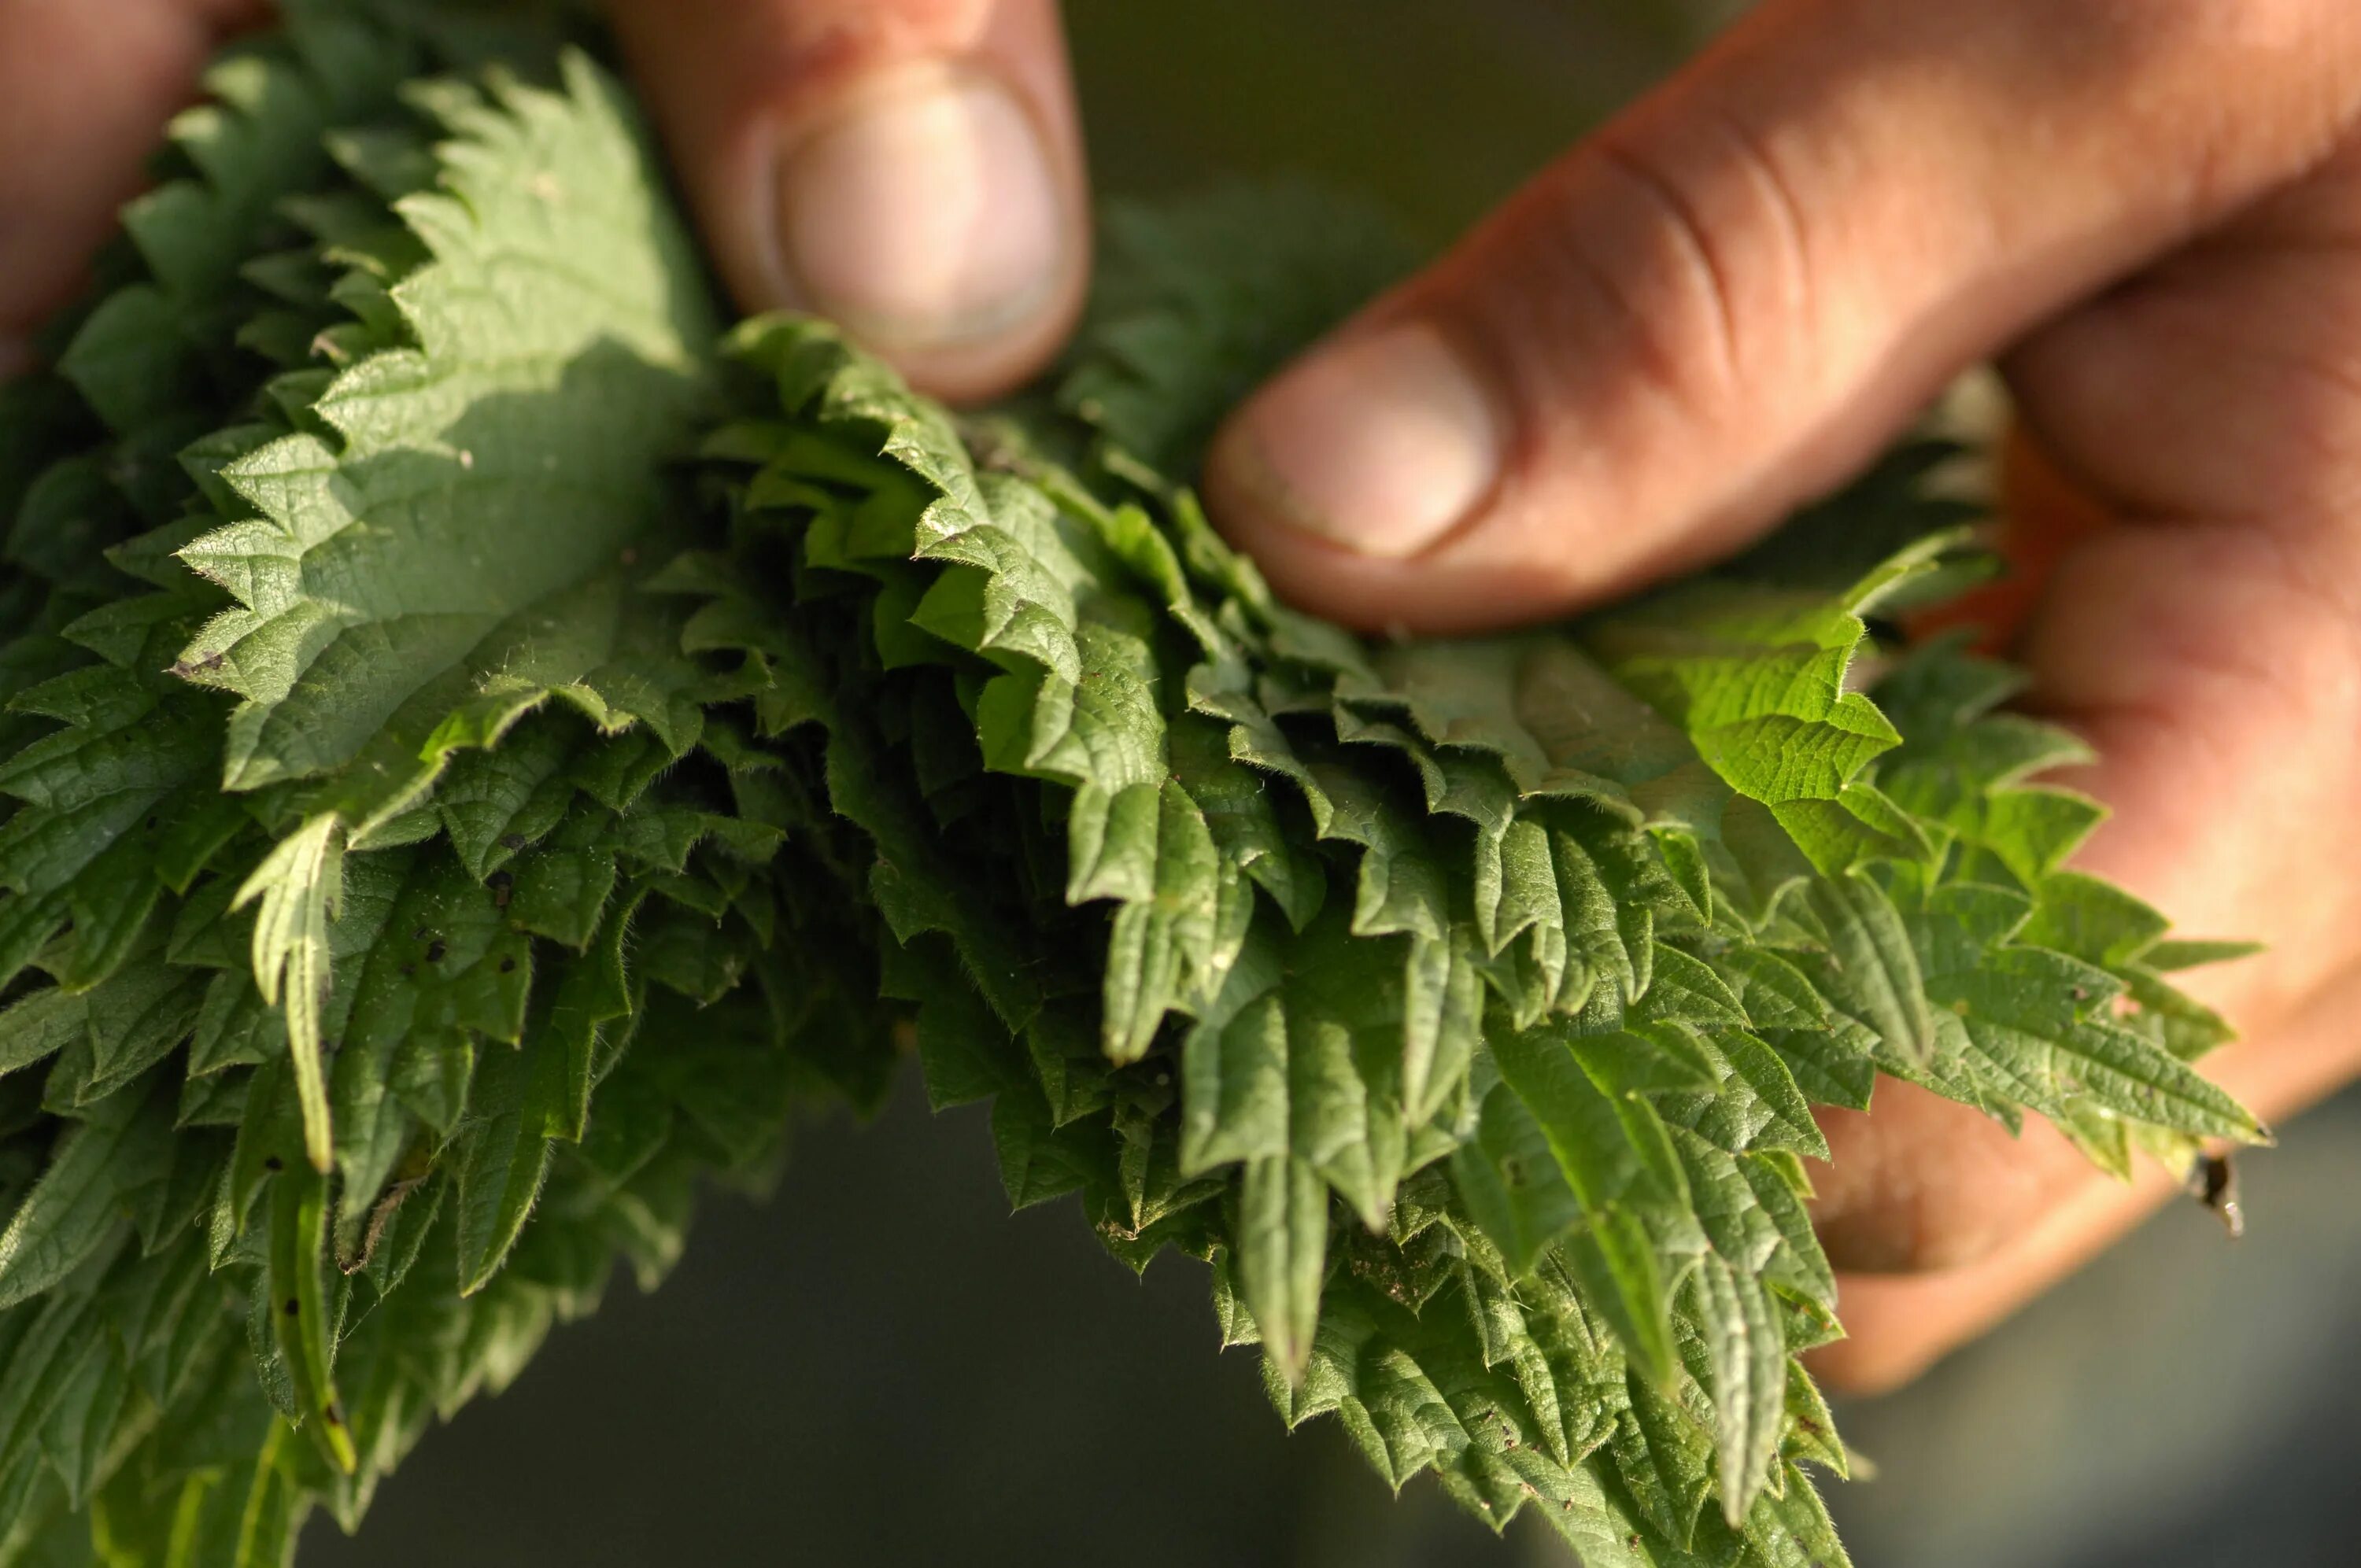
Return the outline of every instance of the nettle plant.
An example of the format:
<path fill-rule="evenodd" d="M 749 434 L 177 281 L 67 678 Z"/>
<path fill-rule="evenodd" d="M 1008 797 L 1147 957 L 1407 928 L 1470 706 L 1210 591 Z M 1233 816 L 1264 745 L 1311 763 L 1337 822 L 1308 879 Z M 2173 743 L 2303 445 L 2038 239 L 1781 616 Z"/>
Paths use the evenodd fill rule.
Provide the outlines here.
<path fill-rule="evenodd" d="M 1982 569 L 1922 444 L 1731 566 L 1575 623 L 1487 640 L 1369 644 L 1278 604 L 1176 482 L 1224 404 L 1403 265 L 1381 225 L 1300 191 L 1255 189 L 1120 216 L 1091 325 L 1055 387 L 975 418 L 946 413 L 815 321 L 769 317 L 728 333 L 627 94 L 550 20 L 417 2 L 281 5 L 285 26 L 220 60 L 88 302 L 54 329 L 55 368 L 0 391 L 0 1563 L 280 1564 L 315 1504 L 355 1527 L 377 1483 L 439 1417 L 515 1376 L 555 1322 L 593 1310 L 619 1256 L 652 1286 L 677 1255 L 700 1187 L 763 1180 L 799 1104 L 876 1105 L 913 1048 L 937 1105 L 983 1100 L 1014 1202 L 1074 1194 L 1109 1250 L 1137 1269 L 1168 1248 L 1207 1261 L 1224 1341 L 1261 1346 L 1271 1398 L 1290 1423 L 1331 1412 L 1392 1485 L 1427 1471 L 1493 1526 L 1536 1512 L 1591 1566 L 1842 1563 L 1808 1465 L 1848 1464 L 1798 1353 L 1836 1337 L 1834 1278 L 1806 1217 L 1816 1103 L 1864 1108 L 1882 1071 L 2017 1122 L 2038 1113 L 2113 1170 L 2262 1130 L 2188 1064 L 2228 1031 L 2162 977 L 2239 948 L 2169 940 L 2158 913 L 2060 863 L 2100 813 L 2027 777 L 2081 753 L 2070 737 L 2003 710 L 2016 677 L 1949 640 L 1907 646 L 1894 619 Z"/>

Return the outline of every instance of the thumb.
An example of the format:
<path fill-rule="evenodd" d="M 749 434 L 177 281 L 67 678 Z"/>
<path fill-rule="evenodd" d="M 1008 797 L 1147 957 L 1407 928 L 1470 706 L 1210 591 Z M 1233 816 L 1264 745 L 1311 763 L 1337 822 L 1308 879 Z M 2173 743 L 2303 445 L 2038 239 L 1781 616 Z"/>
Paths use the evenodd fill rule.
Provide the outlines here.
<path fill-rule="evenodd" d="M 1057 352 L 1081 309 L 1088 269 L 1087 199 L 1078 129 L 1054 0 L 612 0 L 612 20 L 669 141 L 725 282 L 746 309 L 791 306 L 830 316 L 928 389 L 956 400 L 988 396 L 1024 380 Z"/>
<path fill-rule="evenodd" d="M 1434 268 L 1380 302 L 1257 394 L 1217 440 L 1204 483 L 1220 522 L 1299 603 L 1365 626 L 1452 631 L 1550 615 L 1720 554 L 1862 463 L 1952 376 L 2062 305 L 2142 264 L 2325 156 L 2361 96 L 2361 10 L 2345 0 L 2124 5 L 2115 0 L 1769 0 L 1685 73 L 1532 182 Z"/>

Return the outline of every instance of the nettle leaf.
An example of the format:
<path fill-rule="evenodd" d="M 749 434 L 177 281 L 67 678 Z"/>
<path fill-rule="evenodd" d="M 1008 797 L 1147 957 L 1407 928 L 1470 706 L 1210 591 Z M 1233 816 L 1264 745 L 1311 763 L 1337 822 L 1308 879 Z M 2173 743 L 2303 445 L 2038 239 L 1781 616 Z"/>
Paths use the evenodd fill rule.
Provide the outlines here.
<path fill-rule="evenodd" d="M 331 1378 L 333 1330 L 324 1279 L 327 1202 L 325 1177 L 313 1172 L 287 1172 L 273 1181 L 269 1249 L 269 1299 L 280 1360 L 288 1369 L 297 1405 L 297 1420 L 333 1468 L 350 1475 L 358 1464 L 343 1409 Z"/>
<path fill-rule="evenodd" d="M 238 891 L 232 908 L 258 905 L 252 946 L 254 970 L 264 1003 L 281 1007 L 303 1121 L 306 1151 L 316 1169 L 327 1170 L 333 1157 L 334 1141 L 322 1056 L 321 1013 L 330 983 L 328 927 L 341 900 L 343 882 L 343 825 L 333 814 L 323 814 L 280 842 Z"/>
<path fill-rule="evenodd" d="M 684 234 L 653 181 L 640 132 L 614 85 L 577 59 L 560 94 L 519 85 L 442 93 L 436 109 L 466 151 L 442 156 L 437 187 L 398 197 L 391 214 L 424 245 L 425 260 L 390 290 L 403 339 L 344 368 L 310 405 L 333 435 L 295 431 L 226 465 L 220 477 L 245 513 L 182 548 L 181 558 L 236 598 L 181 654 L 181 671 L 244 699 L 230 719 L 224 782 L 233 790 L 332 774 L 316 795 L 364 837 L 414 804 L 452 750 L 494 740 L 523 711 L 561 691 L 609 726 L 673 723 L 669 704 L 631 668 L 632 597 L 609 573 L 660 515 L 658 464 L 701 399 L 699 360 L 709 317 Z"/>
<path fill-rule="evenodd" d="M 170 1109 L 160 1093 L 134 1087 L 110 1096 L 83 1119 L 62 1124 L 47 1164 L 0 1235 L 0 1308 L 38 1299 L 120 1234 L 123 1196 L 160 1179 L 170 1168 Z"/>
<path fill-rule="evenodd" d="M 1825 1156 L 1810 1102 L 1863 1104 L 1881 1065 L 1999 1110 L 2010 1103 L 1997 1058 L 1971 1032 L 2004 1028 L 2010 996 L 1961 996 L 1913 934 L 1916 911 L 1958 841 L 1986 842 L 1999 875 L 2046 886 L 2067 838 L 1997 800 L 2049 755 L 2026 744 L 1937 816 L 1872 782 L 1869 769 L 1905 739 L 1850 682 L 1869 613 L 1957 565 L 1958 538 L 1943 532 L 1834 595 L 1720 584 L 1602 618 L 1576 636 L 1372 652 L 1279 610 L 1196 525 L 1190 503 L 1120 452 L 1079 478 L 1005 425 L 961 454 L 942 420 L 809 323 L 742 327 L 733 352 L 774 389 L 783 422 L 734 425 L 710 451 L 743 499 L 741 527 L 775 533 L 802 564 L 799 606 L 847 605 L 841 630 L 803 645 L 840 692 L 929 677 L 960 698 L 983 771 L 1050 832 L 1000 852 L 1038 937 L 977 919 L 975 887 L 923 866 L 923 828 L 859 806 L 888 858 L 872 880 L 901 939 L 942 931 L 992 1004 L 920 1036 L 939 1099 L 996 1094 L 1004 1168 L 1020 1202 L 1074 1189 L 1124 1192 L 1138 1228 L 1140 1124 L 1114 1110 L 1115 1138 L 1094 1145 L 1061 1124 L 1073 1057 L 990 1044 L 1028 1027 L 1047 996 L 1009 986 L 1102 901 L 1107 1058 L 1159 1058 L 1152 1017 L 1180 1013 L 1178 1161 L 1191 1179 L 1232 1181 L 1223 1280 L 1270 1358 L 1284 1409 L 1345 1412 L 1389 1475 L 1433 1464 L 1482 1508 L 1489 1481 L 1455 1468 L 1468 1453 L 1422 1421 L 1389 1432 L 1372 1407 L 1323 1404 L 1321 1338 L 1340 1298 L 1323 1255 L 1364 1245 L 1331 1221 L 1323 1185 L 1398 1250 L 1367 1267 L 1412 1300 L 1433 1289 L 1391 1210 L 1404 1181 L 1445 1155 L 1456 1222 L 1518 1289 L 1553 1269 L 1660 1399 L 1710 1386 L 1682 1428 L 1698 1436 L 1723 1527 L 1771 1553 L 1817 1529 L 1779 1457 L 1791 1436 L 1789 1299 L 1825 1321 L 1835 1281 L 1805 1219 L 1801 1155 Z M 2124 965 L 2157 938 L 2134 908 L 2060 881 L 2047 924 Z M 2015 915 L 1971 921 L 1962 960 L 1981 979 L 2034 961 L 2022 894 Z M 2131 1113 L 2119 1091 L 2046 1071 L 2034 1103 L 2070 1121 Z M 830 785 L 873 798 L 881 769 L 925 770 L 914 741 L 869 742 Z M 1301 859 L 1274 879 L 1269 824 L 1314 845 L 1321 881 L 1353 892 L 1308 914 Z M 756 631 L 760 597 L 742 588 L 719 646 L 776 653 L 789 640 Z M 1226 763 L 1257 780 L 1257 820 L 1193 733 L 1201 718 L 1226 730 Z M 2210 1113 L 2150 1082 L 2141 1111 L 2166 1123 Z M 1224 912 L 1245 886 L 1272 901 L 1242 925 Z M 840 743 L 856 729 L 843 714 L 798 702 Z M 1164 550 L 1143 545 L 1138 513 L 1170 532 Z M 1174 632 L 1163 648 L 1137 630 L 1160 612 Z"/>
<path fill-rule="evenodd" d="M 1752 1190 L 1732 1170 L 1700 1195 L 1699 1208 L 1713 1245 L 1689 1281 L 1692 1311 L 1704 1329 L 1716 1417 L 1718 1484 L 1727 1521 L 1736 1528 L 1770 1477 L 1785 1426 L 1786 1344 L 1765 1275 L 1769 1248 L 1756 1250 L 1767 1227 L 1746 1223 L 1755 1212 Z M 1733 1193 L 1743 1195 L 1738 1202 L 1721 1206 Z"/>
<path fill-rule="evenodd" d="M 1816 1104 L 1868 1105 L 1880 1071 L 1910 1078 L 2011 1121 L 2044 1113 L 2107 1167 L 2263 1131 L 2188 1065 L 2229 1030 L 2164 976 L 2246 949 L 2171 939 L 2160 914 L 2063 865 L 2097 808 L 2037 777 L 2081 751 L 2004 707 L 2015 677 L 1949 642 L 1883 647 L 1883 618 L 1980 570 L 1926 479 L 1940 444 L 1906 447 L 1782 545 L 1578 623 L 1475 641 L 1368 643 L 1282 607 L 1177 484 L 1231 400 L 1405 267 L 1379 221 L 1284 186 L 1126 214 L 1063 388 L 984 415 L 951 415 L 818 322 L 765 317 L 711 349 L 709 288 L 628 97 L 544 22 L 285 0 L 286 26 L 222 61 L 106 274 L 119 285 L 69 321 L 62 373 L 0 392 L 0 1081 L 14 1153 L 0 1172 L 0 1560 L 281 1563 L 317 1505 L 347 1525 L 435 1418 L 515 1376 L 554 1324 L 593 1309 L 619 1255 L 650 1286 L 678 1258 L 701 1183 L 764 1179 L 794 1106 L 816 1095 L 873 1108 L 911 1042 L 938 1105 L 988 1099 L 1004 1183 L 1018 1206 L 1072 1194 L 1113 1255 L 1137 1269 L 1170 1247 L 1211 1261 L 1225 1343 L 1259 1344 L 1283 1416 L 1334 1414 L 1391 1485 L 1424 1473 L 1496 1528 L 1532 1507 L 1592 1565 L 1842 1562 L 1803 1458 L 1842 1470 L 1844 1449 L 1794 1354 L 1834 1336 L 1835 1278 L 1806 1214 Z"/>
<path fill-rule="evenodd" d="M 1254 1317 L 1261 1343 L 1275 1364 L 1291 1376 L 1300 1376 L 1310 1358 L 1318 1321 L 1328 1236 L 1326 1190 L 1319 1172 L 1307 1161 L 1282 1154 L 1247 1161 L 1240 1190 L 1240 1246 L 1234 1266 L 1241 1292 Z"/>

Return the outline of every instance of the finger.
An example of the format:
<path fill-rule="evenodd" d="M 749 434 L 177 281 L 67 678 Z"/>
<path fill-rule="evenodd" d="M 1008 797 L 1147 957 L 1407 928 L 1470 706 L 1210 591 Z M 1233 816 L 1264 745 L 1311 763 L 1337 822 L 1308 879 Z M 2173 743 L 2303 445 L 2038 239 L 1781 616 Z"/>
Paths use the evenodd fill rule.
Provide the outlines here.
<path fill-rule="evenodd" d="M 260 0 L 117 0 L 103 6 L 82 0 L 0 0 L 0 374 L 26 355 L 21 339 L 78 288 L 91 256 L 112 229 L 118 208 L 141 184 L 142 166 L 172 114 L 190 100 L 205 62 L 225 34 L 255 22 L 268 8 Z"/>
<path fill-rule="evenodd" d="M 2174 1175 L 2150 1164 L 2129 1184 L 2082 1172 L 2004 1246 L 1973 1262 L 1938 1271 L 1911 1275 L 1839 1273 L 1839 1305 L 1849 1337 L 1806 1357 L 1814 1374 L 1841 1391 L 1868 1394 L 1887 1390 L 1917 1376 L 1945 1353 L 1979 1335 L 2059 1281 L 2180 1192 Z M 2346 974 L 2268 1033 L 2227 1048 L 2211 1069 L 2225 1086 L 2270 1121 L 2279 1121 L 2316 1102 L 2361 1069 L 2361 1042 L 2350 1024 L 2361 1003 L 2361 974 Z"/>
<path fill-rule="evenodd" d="M 1057 351 L 1080 312 L 1088 271 L 1087 184 L 1055 0 L 614 0 L 613 20 L 671 145 L 724 280 L 746 309 L 793 306 L 829 315 L 927 389 L 960 400 L 998 393 L 1034 373 Z"/>
<path fill-rule="evenodd" d="M 1815 1227 L 1832 1263 L 1842 1270 L 1869 1273 L 1921 1273 L 1954 1268 L 1981 1260 L 2020 1236 L 2090 1173 L 2087 1160 L 2052 1128 L 2035 1119 L 2016 1136 L 1983 1113 L 1902 1080 L 1880 1079 L 1869 1113 L 1825 1107 L 1815 1112 L 1830 1147 L 1829 1162 L 1813 1167 Z"/>
<path fill-rule="evenodd" d="M 2286 938 L 2263 959 L 2226 974 L 2224 1000 L 2245 1015 L 2266 1016 L 2318 989 L 2343 962 L 2361 899 L 2334 857 L 2357 840 L 2345 826 L 2361 751 L 2361 532 L 2351 522 L 2361 483 L 2361 140 L 2312 178 L 2270 200 L 2213 239 L 2030 339 L 2008 365 L 2021 407 L 2060 468 L 2123 521 L 2064 554 L 2023 644 L 2040 704 L 2092 736 L 2103 761 L 2077 779 L 2116 810 L 2081 860 L 2196 926 Z"/>
<path fill-rule="evenodd" d="M 2044 1212 L 2039 1223 L 2001 1253 L 1950 1269 L 1925 1274 L 1838 1274 L 1839 1299 L 1847 1338 L 1806 1354 L 1807 1368 L 1836 1391 L 1864 1396 L 1889 1391 L 1917 1377 L 1947 1352 L 1989 1330 L 2126 1233 L 2171 1197 L 2175 1185 L 2161 1171 L 2148 1170 L 2132 1186 L 2086 1182 Z"/>
<path fill-rule="evenodd" d="M 1285 373 L 1238 413 L 1219 440 L 1206 484 L 1223 523 L 1300 602 L 1364 625 L 1452 630 L 1548 614 L 1712 556 L 1853 469 L 1966 363 L 2319 160 L 2361 104 L 2361 10 L 2342 0 L 2278 0 L 2234 6 L 2207 0 L 1996 0 L 1971 6 L 1865 0 L 1775 0 L 1737 26 L 1698 64 L 1528 186 L 1448 256 Z"/>
<path fill-rule="evenodd" d="M 2361 1068 L 2350 1016 L 2361 989 L 2354 937 L 2361 904 L 2347 870 L 2361 849 L 2347 803 L 2361 768 L 2361 541 L 2348 521 L 2361 488 L 2361 389 L 2346 367 L 2361 360 L 2361 149 L 2353 149 L 2171 261 L 2033 336 L 2008 367 L 2046 460 L 2016 488 L 2077 518 L 2023 639 L 2038 701 L 2092 737 L 2102 760 L 2076 778 L 2116 812 L 2079 861 L 2147 896 L 2198 931 L 2264 938 L 2266 956 L 2190 979 L 2251 1036 L 2209 1067 L 2269 1121 L 2292 1113 Z M 1841 1267 L 1955 1267 L 1922 1282 L 1858 1288 L 1845 1305 L 1859 1343 L 1839 1359 L 1864 1376 L 1896 1376 L 2010 1307 L 2170 1188 L 2151 1180 L 2146 1196 L 2097 1181 L 2049 1134 L 2010 1148 L 1957 1108 L 1894 1118 L 1883 1088 L 1875 1117 L 1830 1125 L 1838 1159 L 1818 1213 Z M 1982 1178 L 1927 1198 L 1962 1169 Z"/>
<path fill-rule="evenodd" d="M 1977 1111 L 1899 1080 L 1880 1079 L 1872 1114 L 1824 1107 L 1815 1111 L 1831 1148 L 1830 1163 L 1815 1169 L 1814 1221 L 1831 1259 L 1842 1270 L 1878 1274 L 1949 1271 L 1982 1259 L 2019 1238 L 2093 1177 L 2088 1160 L 2038 1118 L 2016 1136 Z M 2049 597 L 2061 570 L 2089 581 L 2079 556 L 2088 547 L 2108 552 L 2147 537 L 2073 477 L 2020 425 L 2004 443 L 2003 538 L 2012 569 L 2008 577 L 1945 609 L 1939 621 L 1977 630 L 2003 648 L 2020 641 L 2037 610 L 2081 626 L 2113 614 L 2108 581 L 2077 590 L 2070 609 Z M 2113 876 L 2143 883 L 2158 905 L 2196 920 L 2195 929 L 2251 935 L 2265 930 L 2272 916 L 2266 909 L 2222 906 L 2223 876 L 2209 873 L 2199 885 L 2161 885 L 2159 875 L 2194 861 L 2235 825 L 2190 822 L 2137 832 L 2156 813 L 2135 805 L 2128 828 L 2165 849 L 2149 866 L 2122 864 L 2125 817 L 2081 858 L 2086 870 L 2111 854 Z M 2187 779 L 2187 766 L 2149 761 L 2144 751 L 2125 782 L 2086 773 L 2074 781 L 2095 792 L 2123 795 L 2146 770 L 2161 766 L 2166 778 Z M 2191 380 L 2212 400 L 2269 399 L 2268 386 L 2224 386 L 2224 360 Z M 2148 447 L 2138 410 L 2127 410 L 2122 425 L 2106 427 L 2096 451 Z M 2257 967 L 2249 964 L 2194 979 L 2226 1004 Z M 2154 712 L 2177 714 L 2191 693 L 2185 680 Z M 2237 598 L 2209 577 L 2210 615 Z M 2084 324 L 2078 315 L 2045 334 L 2071 343 Z M 2150 389 L 2171 384 L 2162 366 L 2137 367 Z M 2101 712 L 2063 713 L 2088 729 L 2106 723 Z M 2102 659 L 2125 643 L 2109 637 L 2092 650 Z M 2057 710 L 2062 690 L 2054 676 L 2045 695 Z M 2103 317 L 2117 308 L 2109 302 L 2084 313 Z M 2129 575 L 2144 576 L 2136 552 Z M 2079 375 L 2081 361 L 2059 359 Z"/>

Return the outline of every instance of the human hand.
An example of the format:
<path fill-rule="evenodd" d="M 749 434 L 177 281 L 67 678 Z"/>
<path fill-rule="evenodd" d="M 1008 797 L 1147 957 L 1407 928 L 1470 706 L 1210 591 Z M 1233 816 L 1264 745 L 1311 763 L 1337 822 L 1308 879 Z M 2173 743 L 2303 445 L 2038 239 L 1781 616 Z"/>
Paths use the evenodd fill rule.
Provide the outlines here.
<path fill-rule="evenodd" d="M 991 395 L 1027 378 L 1056 352 L 1081 309 L 1089 257 L 1084 175 L 1054 0 L 614 0 L 609 8 L 640 84 L 666 134 L 719 270 L 743 309 L 797 305 L 838 317 L 927 389 L 956 399 Z M 0 0 L 0 378 L 24 361 L 31 329 L 71 297 L 170 115 L 190 99 L 203 64 L 227 35 L 269 18 L 269 0 Z"/>
<path fill-rule="evenodd" d="M 2266 1117 L 2283 1117 L 2361 1069 L 2361 831 L 2349 803 L 2361 784 L 2361 10 L 2346 0 L 1770 0 L 1672 82 L 1542 174 L 1449 254 L 1285 372 L 1233 417 L 1205 481 L 1219 521 L 1298 603 L 1366 627 L 1459 631 L 1558 614 L 1725 554 L 1870 458 L 1962 367 L 1998 353 L 2019 407 L 2011 526 L 2056 560 L 2016 642 L 2040 707 L 2089 736 L 2103 760 L 2074 780 L 2114 809 L 2078 862 L 2148 897 L 2192 932 L 2267 939 L 2269 954 L 2191 979 L 2248 1036 L 2208 1067 Z M 1898 1382 L 2068 1271 L 2173 1190 L 2167 1172 L 2127 1189 L 2098 1176 L 2046 1125 L 2016 1140 L 1977 1113 L 1889 1080 L 1872 1118 L 1835 1112 L 1817 1212 L 1852 1338 L 1819 1357 L 1822 1373 L 1854 1388 Z"/>
<path fill-rule="evenodd" d="M 1375 309 L 1233 423 L 1209 478 L 1225 523 L 1303 603 L 1364 624 L 1463 628 L 1551 614 L 1722 552 L 1866 457 L 1955 369 L 2002 346 L 2028 424 L 2059 466 L 2020 464 L 2019 531 L 2096 510 L 2113 524 L 2070 545 L 2022 646 L 2048 705 L 2095 738 L 2107 759 L 2083 781 L 2119 812 L 2082 861 L 2147 894 L 2192 929 L 2269 938 L 2272 956 L 2200 979 L 2251 1035 L 2213 1066 L 2265 1115 L 2282 1115 L 2345 1078 L 2361 1054 L 2335 1025 L 2361 990 L 2342 929 L 2361 901 L 2336 880 L 2356 848 L 2342 810 L 2361 740 L 2361 532 L 2335 516 L 2360 475 L 2361 153 L 2346 132 L 2361 102 L 2361 23 L 2340 0 L 2016 0 L 1979 7 L 1792 0 L 1769 6 L 1667 89 L 1539 180 L 1440 267 Z M 746 309 L 793 302 L 840 316 L 931 390 L 973 398 L 1016 384 L 1050 356 L 1078 311 L 1088 261 L 1082 163 L 1051 0 L 616 0 L 615 22 L 671 142 L 723 277 Z M 2046 1128 L 2014 1142 L 1971 1113 L 1889 1082 L 1873 1122 L 1837 1113 L 1820 1209 L 1854 1338 L 1826 1354 L 1822 1370 L 1856 1386 L 1902 1377 L 2066 1270 L 2169 1189 L 2105 1184 Z M 61 302 L 221 34 L 268 14 L 260 0 L 0 0 L 0 148 L 41 149 L 0 165 L 0 375 L 29 327 Z M 1453 358 L 1477 367 L 1477 393 L 1450 391 Z M 1416 385 L 1384 378 L 1387 343 Z"/>

